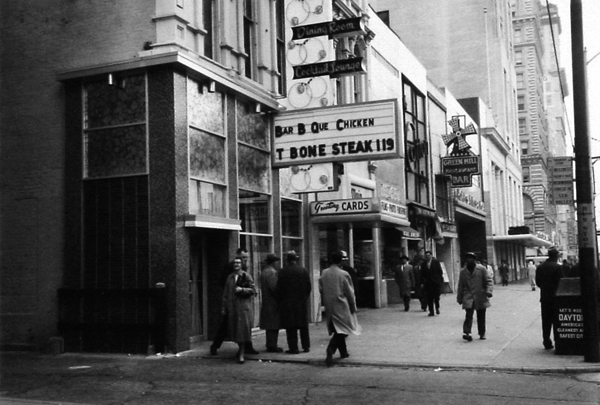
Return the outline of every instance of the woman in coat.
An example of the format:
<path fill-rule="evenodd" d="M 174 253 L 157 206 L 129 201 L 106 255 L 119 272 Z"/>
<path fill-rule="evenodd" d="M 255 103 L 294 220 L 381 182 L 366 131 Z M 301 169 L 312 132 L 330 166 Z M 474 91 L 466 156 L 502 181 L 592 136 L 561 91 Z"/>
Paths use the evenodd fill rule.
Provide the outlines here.
<path fill-rule="evenodd" d="M 330 335 L 333 335 L 326 350 L 326 363 L 328 367 L 332 365 L 332 355 L 339 349 L 341 358 L 345 358 L 349 357 L 345 340 L 348 334 L 352 333 L 358 335 L 361 331 L 357 321 L 356 314 L 357 309 L 352 281 L 350 275 L 340 267 L 343 256 L 341 252 L 336 252 L 331 255 L 332 265 L 323 272 L 319 281 L 319 285 L 323 304 L 325 308 L 325 321 Z"/>
<path fill-rule="evenodd" d="M 234 270 L 227 278 L 223 295 L 223 311 L 227 314 L 228 324 L 228 338 L 238 344 L 239 348 L 237 355 L 238 363 L 243 364 L 244 362 L 245 346 L 246 342 L 251 342 L 253 319 L 253 309 L 252 298 L 256 293 L 253 279 L 248 273 L 242 270 L 242 260 L 236 257 L 233 262 Z"/>
<path fill-rule="evenodd" d="M 477 313 L 477 322 L 478 332 L 481 340 L 486 339 L 486 309 L 491 305 L 488 299 L 492 297 L 493 283 L 492 279 L 486 268 L 475 262 L 476 258 L 474 253 L 470 252 L 466 254 L 466 263 L 460 272 L 457 293 L 457 301 L 466 312 L 465 319 L 463 326 L 463 340 L 472 341 L 471 333 L 473 317 L 475 310 Z"/>

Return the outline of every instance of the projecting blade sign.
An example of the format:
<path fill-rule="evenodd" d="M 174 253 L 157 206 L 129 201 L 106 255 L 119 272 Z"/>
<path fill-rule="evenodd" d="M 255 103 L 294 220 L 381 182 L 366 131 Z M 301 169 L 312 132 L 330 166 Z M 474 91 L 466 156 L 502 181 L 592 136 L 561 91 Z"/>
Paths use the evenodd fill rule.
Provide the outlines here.
<path fill-rule="evenodd" d="M 472 187 L 472 176 L 480 173 L 480 157 L 476 155 L 471 151 L 471 147 L 466 141 L 465 137 L 468 135 L 478 134 L 475 126 L 471 124 L 464 126 L 465 116 L 455 116 L 448 122 L 452 129 L 451 134 L 443 134 L 442 137 L 447 147 L 452 149 L 448 156 L 442 158 L 442 169 L 443 173 L 451 178 L 451 183 L 453 187 Z"/>

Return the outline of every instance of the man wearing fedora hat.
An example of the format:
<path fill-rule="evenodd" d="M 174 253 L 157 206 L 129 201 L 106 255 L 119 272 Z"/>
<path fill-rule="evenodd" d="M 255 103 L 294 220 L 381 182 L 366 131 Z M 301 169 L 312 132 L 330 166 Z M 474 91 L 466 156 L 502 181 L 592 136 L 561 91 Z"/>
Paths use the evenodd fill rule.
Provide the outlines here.
<path fill-rule="evenodd" d="M 459 275 L 459 281 L 457 291 L 457 301 L 465 311 L 465 320 L 463 324 L 463 339 L 469 342 L 473 340 L 471 336 L 471 332 L 474 312 L 477 312 L 477 323 L 478 333 L 481 340 L 486 339 L 486 310 L 490 305 L 489 298 L 492 298 L 493 282 L 491 276 L 485 267 L 476 263 L 476 254 L 469 252 L 465 254 L 466 262 Z"/>
<path fill-rule="evenodd" d="M 536 270 L 535 281 L 540 290 L 540 297 L 543 341 L 543 345 L 546 350 L 554 349 L 553 341 L 550 336 L 552 332 L 555 307 L 555 296 L 562 274 L 561 266 L 558 262 L 560 254 L 556 248 L 553 247 L 548 250 L 548 259 L 539 265 Z"/>
<path fill-rule="evenodd" d="M 299 257 L 294 250 L 287 252 L 286 257 L 287 265 L 283 267 L 279 273 L 277 288 L 279 299 L 280 321 L 280 327 L 286 330 L 286 334 L 288 346 L 287 354 L 299 354 L 298 341 L 298 333 L 299 331 L 301 344 L 304 352 L 310 352 L 309 321 L 309 312 L 308 308 L 311 289 L 311 282 L 309 272 L 298 264 Z"/>
<path fill-rule="evenodd" d="M 281 258 L 273 254 L 268 254 L 266 258 L 266 266 L 262 269 L 260 278 L 261 284 L 262 300 L 260 314 L 260 328 L 266 331 L 266 344 L 267 352 L 283 352 L 282 348 L 278 347 L 278 337 L 280 326 L 280 321 L 279 304 L 277 301 L 277 292 L 278 272 L 276 267 Z"/>
<path fill-rule="evenodd" d="M 394 278 L 398 286 L 400 294 L 404 304 L 404 310 L 405 312 L 409 311 L 410 306 L 411 292 L 412 289 L 415 284 L 414 280 L 413 269 L 412 265 L 408 264 L 409 257 L 405 255 L 401 255 L 400 260 L 400 264 L 395 267 L 394 272 Z"/>

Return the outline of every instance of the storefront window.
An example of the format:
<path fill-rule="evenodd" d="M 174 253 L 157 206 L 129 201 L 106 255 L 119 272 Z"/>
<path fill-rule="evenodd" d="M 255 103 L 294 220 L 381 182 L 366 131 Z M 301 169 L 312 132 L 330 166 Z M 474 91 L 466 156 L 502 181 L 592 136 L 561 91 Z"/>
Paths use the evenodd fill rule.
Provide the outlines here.
<path fill-rule="evenodd" d="M 146 82 L 144 74 L 129 76 L 113 77 L 114 82 L 110 83 L 104 81 L 87 83 L 84 88 L 84 178 L 99 178 L 141 174 L 147 174 L 147 139 L 146 116 Z"/>
<path fill-rule="evenodd" d="M 226 187 L 200 181 L 192 180 L 190 182 L 190 192 L 189 213 L 193 215 L 206 215 L 220 217 L 226 217 Z"/>
<path fill-rule="evenodd" d="M 406 158 L 405 157 L 406 169 L 407 199 L 428 205 L 429 201 L 429 145 L 427 140 L 425 116 L 425 97 L 409 82 L 405 81 L 403 88 L 403 100 L 405 125 L 404 130 Z"/>
<path fill-rule="evenodd" d="M 288 199 L 282 199 L 281 204 L 282 247 L 284 252 L 291 250 L 293 250 L 299 253 L 303 251 L 302 220 L 302 202 Z"/>
<path fill-rule="evenodd" d="M 258 299 L 254 299 L 254 306 L 255 314 L 259 314 L 261 301 L 260 296 L 260 286 L 259 282 L 260 270 L 263 265 L 267 254 L 271 253 L 273 248 L 273 241 L 270 222 L 271 214 L 271 203 L 268 195 L 239 190 L 239 205 L 240 217 L 242 229 L 240 233 L 240 246 L 248 251 L 250 258 L 248 265 L 248 271 L 254 279 L 257 287 Z M 257 326 L 259 321 L 259 317 L 255 316 L 255 326 Z"/>

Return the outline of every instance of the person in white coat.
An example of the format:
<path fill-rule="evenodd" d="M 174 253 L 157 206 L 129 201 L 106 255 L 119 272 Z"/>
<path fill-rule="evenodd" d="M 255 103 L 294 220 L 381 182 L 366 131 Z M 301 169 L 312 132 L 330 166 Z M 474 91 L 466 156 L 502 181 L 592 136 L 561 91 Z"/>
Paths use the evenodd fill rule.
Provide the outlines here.
<path fill-rule="evenodd" d="M 486 268 L 475 262 L 477 256 L 473 253 L 469 252 L 465 254 L 466 262 L 460 273 L 457 294 L 457 302 L 461 304 L 466 313 L 463 325 L 463 340 L 472 341 L 471 332 L 474 312 L 477 312 L 477 322 L 478 332 L 481 340 L 486 339 L 486 310 L 490 305 L 489 298 L 492 298 L 493 283 L 492 279 Z"/>
<path fill-rule="evenodd" d="M 331 254 L 331 266 L 324 270 L 319 281 L 319 286 L 323 304 L 325 308 L 325 320 L 329 333 L 332 337 L 326 350 L 326 365 L 329 367 L 333 365 L 333 356 L 338 349 L 339 350 L 341 359 L 349 357 L 346 344 L 346 338 L 350 333 L 358 335 L 361 331 L 357 320 L 356 313 L 357 310 L 354 289 L 350 274 L 341 268 L 343 253 L 339 251 Z"/>

